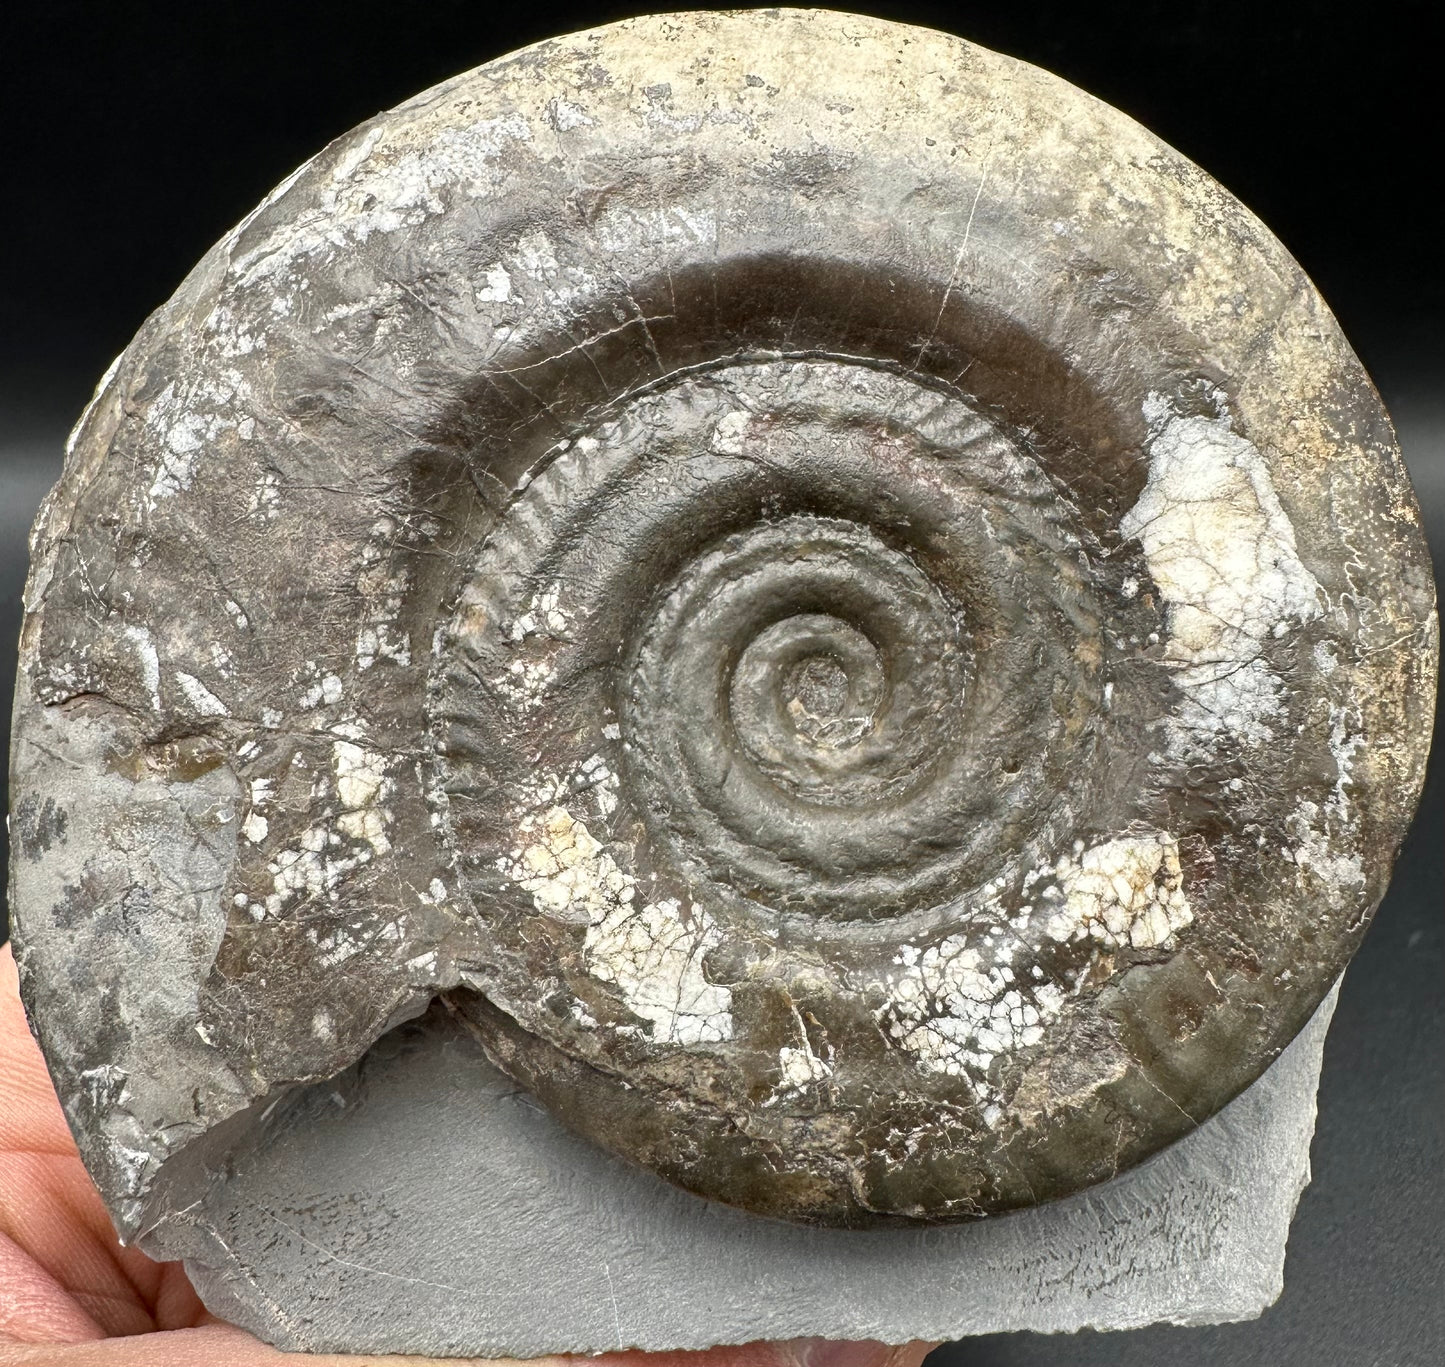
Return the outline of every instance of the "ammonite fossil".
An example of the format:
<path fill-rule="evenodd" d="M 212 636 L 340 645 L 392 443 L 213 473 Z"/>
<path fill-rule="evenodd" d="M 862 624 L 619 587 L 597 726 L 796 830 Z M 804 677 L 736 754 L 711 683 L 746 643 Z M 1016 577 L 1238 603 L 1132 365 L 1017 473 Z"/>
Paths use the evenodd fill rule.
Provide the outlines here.
<path fill-rule="evenodd" d="M 331 1076 L 441 993 L 500 1065 L 572 1127 L 695 1192 L 772 1216 L 841 1226 L 959 1219 L 1044 1201 L 1109 1177 L 1179 1137 L 1253 1081 L 1300 1027 L 1350 957 L 1379 898 L 1421 785 L 1437 656 L 1432 585 L 1415 506 L 1380 399 L 1299 265 L 1229 193 L 1130 120 L 1042 71 L 941 34 L 823 11 L 657 16 L 544 43 L 459 77 L 354 130 L 293 175 L 201 262 L 103 380 L 36 529 L 16 719 L 15 904 L 26 993 L 84 1153 L 125 1232 L 144 1232 L 165 1178 L 294 1084 Z"/>

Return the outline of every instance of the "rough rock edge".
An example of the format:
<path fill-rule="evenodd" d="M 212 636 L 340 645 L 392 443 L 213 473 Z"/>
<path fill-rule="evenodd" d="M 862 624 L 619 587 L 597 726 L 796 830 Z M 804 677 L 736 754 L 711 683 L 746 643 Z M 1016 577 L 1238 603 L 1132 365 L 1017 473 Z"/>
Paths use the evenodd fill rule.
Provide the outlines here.
<path fill-rule="evenodd" d="M 278 1115 L 272 1137 L 239 1162 L 231 1185 L 203 1194 L 205 1236 L 183 1210 L 151 1236 L 152 1253 L 182 1256 L 209 1309 L 288 1350 L 534 1357 L 550 1353 L 688 1349 L 796 1336 L 944 1340 L 991 1332 L 1130 1329 L 1154 1323 L 1201 1325 L 1255 1318 L 1281 1295 L 1288 1226 L 1310 1175 L 1309 1152 L 1323 1044 L 1338 992 L 1337 983 L 1303 1032 L 1255 1085 L 1182 1142 L 1109 1184 L 1044 1207 L 965 1227 L 862 1235 L 791 1226 L 715 1206 L 686 1195 L 580 1141 L 526 1101 L 475 1055 L 468 1063 L 490 1073 L 489 1086 L 452 1093 L 485 1104 L 474 1114 L 448 1107 L 429 1134 L 450 1136 L 427 1185 L 395 1181 L 395 1168 L 416 1157 L 410 1117 L 355 1116 L 359 1164 L 348 1181 L 343 1122 L 295 1128 L 302 1161 L 286 1150 L 287 1119 Z M 451 1219 L 441 1232 L 416 1209 L 409 1223 L 370 1230 L 356 1209 L 396 1186 L 434 1192 Z M 427 1068 L 413 1053 L 391 1074 L 380 1060 L 338 1109 L 326 1083 L 311 1090 L 317 1103 L 337 1116 L 391 1091 L 393 1109 L 406 1106 L 403 1071 Z M 256 1194 L 277 1202 L 287 1187 L 301 1199 L 256 1234 Z M 323 1210 L 346 1211 L 337 1236 L 348 1240 L 344 1254 L 327 1247 Z"/>

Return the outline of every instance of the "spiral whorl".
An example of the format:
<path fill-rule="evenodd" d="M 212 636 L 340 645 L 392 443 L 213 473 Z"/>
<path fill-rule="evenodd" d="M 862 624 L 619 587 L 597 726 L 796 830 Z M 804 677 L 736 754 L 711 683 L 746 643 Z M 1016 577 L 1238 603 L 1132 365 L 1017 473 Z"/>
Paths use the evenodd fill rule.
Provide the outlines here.
<path fill-rule="evenodd" d="M 439 996 L 500 1066 L 572 1127 L 694 1192 L 777 1217 L 847 1226 L 970 1218 L 1075 1192 L 1155 1153 L 1250 1084 L 1311 1014 L 1355 948 L 1383 889 L 1422 779 L 1437 649 L 1429 564 L 1387 415 L 1300 267 L 1238 202 L 1128 119 L 1039 71 L 944 35 L 816 10 L 653 17 L 549 42 L 458 78 L 338 139 L 220 242 L 106 376 L 37 528 L 15 723 L 15 906 L 22 960 L 83 1151 L 128 1233 L 189 1207 L 166 1186 L 181 1148 L 226 1143 L 283 1088 L 333 1076 Z"/>

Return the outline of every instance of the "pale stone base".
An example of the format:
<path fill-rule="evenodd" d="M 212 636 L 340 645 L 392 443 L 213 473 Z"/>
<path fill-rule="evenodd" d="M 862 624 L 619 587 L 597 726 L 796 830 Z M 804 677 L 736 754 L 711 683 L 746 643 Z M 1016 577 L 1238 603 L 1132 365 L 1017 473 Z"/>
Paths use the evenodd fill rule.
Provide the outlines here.
<path fill-rule="evenodd" d="M 239 1146 L 232 1175 L 196 1185 L 199 1204 L 164 1221 L 142 1241 L 149 1252 L 188 1258 L 188 1269 L 211 1310 L 288 1349 L 519 1357 L 635 1347 L 669 1349 L 799 1336 L 943 1340 L 1007 1330 L 1122 1329 L 1161 1321 L 1194 1324 L 1253 1318 L 1279 1296 L 1289 1223 L 1306 1182 L 1323 1045 L 1335 992 L 1259 1083 L 1180 1144 L 1111 1183 L 1065 1201 L 967 1226 L 912 1232 L 835 1232 L 792 1227 L 703 1202 L 576 1139 L 488 1064 L 472 1040 L 439 1010 L 385 1037 L 357 1068 L 278 1104 Z"/>

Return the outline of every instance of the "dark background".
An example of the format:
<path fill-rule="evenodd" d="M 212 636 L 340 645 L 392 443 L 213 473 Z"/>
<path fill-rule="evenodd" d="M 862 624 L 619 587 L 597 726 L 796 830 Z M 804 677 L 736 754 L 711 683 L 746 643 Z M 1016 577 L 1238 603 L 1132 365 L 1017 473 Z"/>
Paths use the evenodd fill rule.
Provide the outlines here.
<path fill-rule="evenodd" d="M 358 121 L 450 75 L 540 37 L 623 17 L 645 5 L 487 5 L 476 0 L 290 0 L 132 0 L 128 3 L 36 1 L 0 19 L 0 136 L 4 167 L 0 251 L 0 679 L 12 679 L 27 528 L 40 497 L 59 472 L 64 435 L 111 359 L 208 247 L 294 167 Z M 869 12 L 946 29 L 1049 68 L 1136 117 L 1217 177 L 1267 221 L 1320 285 L 1390 405 L 1426 516 L 1439 579 L 1445 542 L 1445 272 L 1440 267 L 1438 49 L 1426 36 L 1427 4 L 1378 3 L 1345 7 L 1274 0 L 1118 0 L 1110 5 L 980 0 L 973 4 L 871 4 Z M 1376 923 L 1347 977 L 1326 1052 L 1313 1168 L 1291 1240 L 1283 1299 L 1257 1323 L 1071 1336 L 1000 1335 L 938 1349 L 929 1367 L 1117 1364 L 1426 1367 L 1445 1365 L 1445 858 L 1445 799 L 1437 756 L 1422 811 Z"/>

